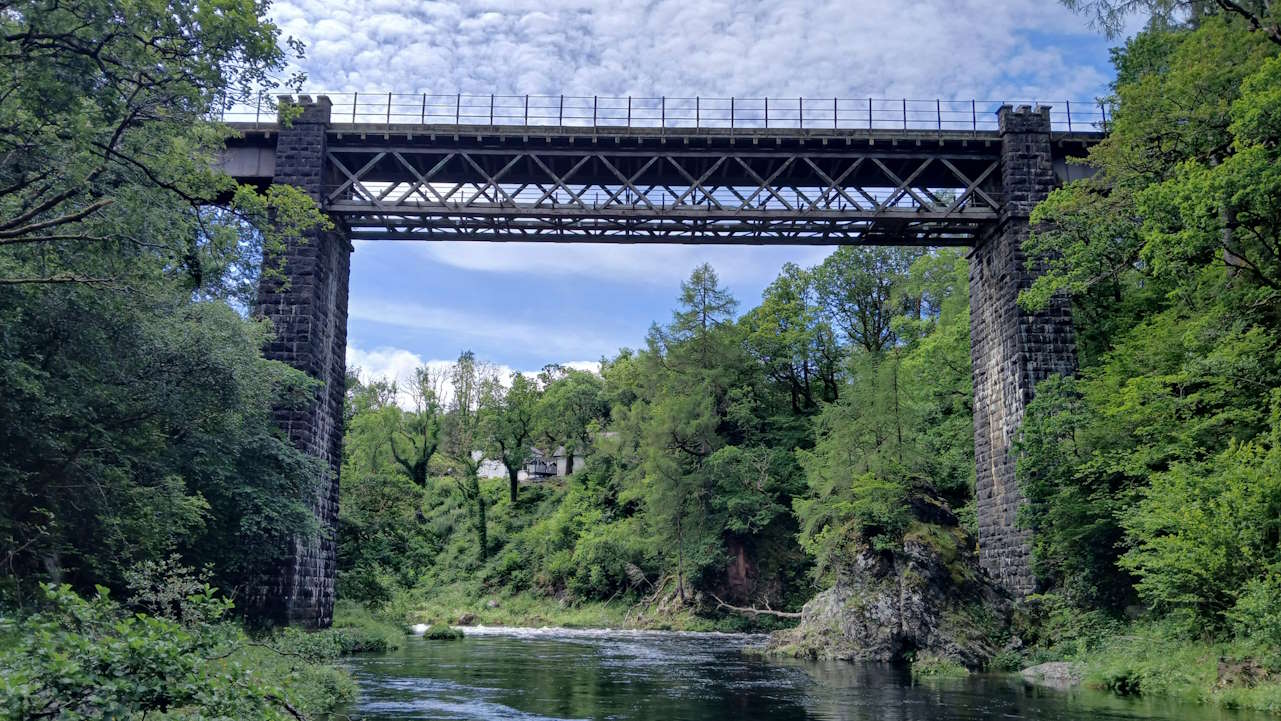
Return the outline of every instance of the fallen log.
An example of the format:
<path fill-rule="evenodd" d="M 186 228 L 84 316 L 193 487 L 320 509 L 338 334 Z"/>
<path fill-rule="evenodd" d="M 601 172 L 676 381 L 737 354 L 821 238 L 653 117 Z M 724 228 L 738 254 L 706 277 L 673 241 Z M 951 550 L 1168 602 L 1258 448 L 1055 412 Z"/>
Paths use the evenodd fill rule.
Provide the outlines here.
<path fill-rule="evenodd" d="M 709 594 L 718 602 L 718 608 L 728 609 L 742 614 L 754 616 L 761 615 L 770 615 L 782 618 L 794 618 L 798 619 L 802 617 L 802 613 L 798 612 L 790 612 L 778 611 L 767 608 L 763 609 L 752 607 L 744 607 L 736 606 L 727 603 L 714 594 Z"/>

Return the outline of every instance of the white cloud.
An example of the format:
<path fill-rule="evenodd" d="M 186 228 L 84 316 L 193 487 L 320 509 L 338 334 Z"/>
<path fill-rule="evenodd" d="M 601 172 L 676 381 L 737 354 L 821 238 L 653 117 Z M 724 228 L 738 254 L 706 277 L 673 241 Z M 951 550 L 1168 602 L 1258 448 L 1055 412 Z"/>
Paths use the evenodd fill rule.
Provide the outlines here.
<path fill-rule="evenodd" d="M 432 242 L 415 245 L 415 250 L 432 261 L 467 270 L 521 274 L 530 277 L 561 277 L 578 275 L 639 285 L 673 285 L 687 277 L 692 269 L 701 263 L 708 262 L 716 269 L 723 282 L 730 284 L 763 282 L 775 276 L 781 263 L 789 259 L 802 265 L 812 265 L 822 261 L 834 248 L 823 246 L 807 246 L 801 247 L 708 245 L 505 243 Z"/>
<path fill-rule="evenodd" d="M 390 347 L 381 347 L 370 350 L 365 350 L 349 345 L 346 349 L 346 364 L 348 369 L 356 373 L 363 383 L 378 380 L 396 383 L 398 390 L 396 401 L 403 409 L 414 409 L 414 399 L 409 390 L 415 379 L 415 370 L 425 367 L 438 371 L 447 370 L 456 361 L 439 359 L 424 360 L 420 355 L 402 348 Z M 506 364 L 493 364 L 493 369 L 506 386 L 517 371 L 531 378 L 536 376 L 541 369 L 516 370 Z M 601 372 L 599 361 L 571 360 L 559 364 L 565 367 L 597 373 Z M 448 402 L 448 388 L 444 388 L 446 399 Z"/>
<path fill-rule="evenodd" d="M 1095 35 L 1084 19 L 1047 0 L 923 0 L 909 4 L 870 0 L 654 0 L 647 2 L 512 0 L 444 0 L 432 2 L 338 2 L 334 0 L 279 0 L 271 10 L 284 32 L 307 42 L 310 56 L 303 64 L 314 90 L 360 91 L 512 93 L 601 95 L 806 96 L 964 97 L 1054 98 L 1092 96 L 1106 79 L 1096 69 L 1101 59 L 1048 49 L 1045 38 L 1070 39 Z"/>
<path fill-rule="evenodd" d="M 543 325 L 519 322 L 493 316 L 438 307 L 429 307 L 418 303 L 393 301 L 352 296 L 348 313 L 349 319 L 395 326 L 408 329 L 444 333 L 457 338 L 465 346 L 467 339 L 483 339 L 517 347 L 535 347 L 548 356 L 580 357 L 585 354 L 612 354 L 622 345 L 626 345 L 626 338 L 610 338 L 588 330 L 568 325 Z"/>

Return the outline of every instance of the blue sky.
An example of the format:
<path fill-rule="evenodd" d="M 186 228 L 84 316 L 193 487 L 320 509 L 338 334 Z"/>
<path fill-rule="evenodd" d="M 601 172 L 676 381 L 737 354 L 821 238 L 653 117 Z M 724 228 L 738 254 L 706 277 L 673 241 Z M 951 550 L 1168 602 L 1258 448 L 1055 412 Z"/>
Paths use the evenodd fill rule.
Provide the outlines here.
<path fill-rule="evenodd" d="M 301 62 L 309 92 L 384 92 L 781 97 L 868 97 L 1031 99 L 1096 97 L 1112 76 L 1107 51 L 1111 43 L 1052 0 L 919 0 L 910 3 L 863 0 L 606 0 L 443 0 L 438 2 L 277 0 L 270 11 L 285 34 L 306 42 L 307 58 Z M 533 370 L 551 362 L 593 361 L 623 346 L 639 347 L 651 322 L 667 320 L 681 281 L 697 263 L 710 262 L 747 309 L 787 260 L 809 266 L 822 260 L 827 248 L 490 244 L 358 242 L 352 261 L 348 359 L 367 375 L 398 377 L 419 364 L 452 359 L 465 349 L 509 369 Z"/>

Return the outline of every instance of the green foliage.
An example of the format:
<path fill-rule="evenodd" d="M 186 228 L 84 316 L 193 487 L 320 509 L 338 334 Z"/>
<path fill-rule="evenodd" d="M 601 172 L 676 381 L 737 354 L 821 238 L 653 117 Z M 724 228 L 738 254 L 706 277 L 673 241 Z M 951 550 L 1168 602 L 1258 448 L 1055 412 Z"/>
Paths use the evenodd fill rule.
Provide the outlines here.
<path fill-rule="evenodd" d="M 1140 579 L 1135 589 L 1158 612 L 1165 614 L 1192 634 L 1225 629 L 1232 620 L 1244 634 L 1264 630 L 1281 616 L 1281 596 L 1268 596 L 1276 587 L 1281 559 L 1281 391 L 1275 391 L 1272 437 L 1265 443 L 1235 444 L 1205 463 L 1175 463 L 1169 471 L 1154 475 L 1136 505 L 1124 512 L 1123 523 L 1135 545 L 1121 558 L 1121 564 Z M 1245 606 L 1238 606 L 1242 593 L 1248 594 Z"/>
<path fill-rule="evenodd" d="M 85 593 L 99 583 L 120 590 L 125 569 L 177 553 L 211 565 L 211 580 L 232 593 L 263 572 L 290 536 L 316 530 L 303 503 L 319 470 L 287 443 L 272 422 L 272 409 L 302 401 L 312 392 L 305 375 L 259 357 L 272 329 L 241 315 L 253 299 L 262 256 L 302 229 L 325 222 L 312 201 L 294 188 L 276 188 L 265 194 L 236 186 L 213 163 L 230 132 L 212 120 L 219 102 L 252 102 L 260 90 L 270 91 L 287 58 L 264 4 L 250 0 L 204 2 L 30 2 L 7 3 L 0 23 L 0 213 L 0 380 L 7 389 L 0 403 L 0 543 L 8 549 L 0 589 L 21 601 L 35 593 L 37 580 L 66 581 Z"/>
<path fill-rule="evenodd" d="M 848 248 L 824 270 L 788 266 L 764 293 L 760 306 L 735 319 L 737 304 L 709 266 L 696 268 L 684 285 L 669 324 L 653 326 L 643 350 L 622 352 L 593 373 L 549 366 L 537 379 L 488 377 L 470 355 L 454 367 L 452 379 L 466 381 L 449 406 L 431 410 L 443 434 L 435 472 L 467 479 L 482 450 L 518 466 L 530 446 L 563 447 L 588 460 L 563 482 L 511 484 L 476 477 L 466 485 L 429 479 L 419 491 L 387 449 L 407 412 L 394 406 L 395 389 L 351 383 L 339 585 L 342 596 L 388 605 L 436 605 L 458 593 L 477 614 L 514 618 L 509 612 L 476 607 L 493 598 L 557 598 L 560 616 L 602 600 L 655 603 L 676 614 L 712 594 L 741 604 L 793 609 L 811 593 L 810 562 L 828 570 L 862 542 L 892 549 L 912 522 L 908 500 L 920 493 L 963 507 L 972 489 L 967 265 L 957 251 L 884 253 Z M 884 349 L 875 353 L 831 330 L 840 313 L 859 314 L 860 303 L 878 315 Z M 859 283 L 871 296 L 824 296 L 816 283 L 822 273 L 830 291 L 842 282 Z M 480 505 L 484 505 L 485 557 L 467 551 Z M 476 382 L 475 402 L 461 402 Z"/>
<path fill-rule="evenodd" d="M 1275 680 L 1281 668 L 1281 657 L 1276 656 L 1276 647 L 1254 642 L 1221 642 L 1187 641 L 1180 632 L 1161 625 L 1146 624 L 1133 626 L 1102 641 L 1096 649 L 1079 657 L 1086 667 L 1085 684 L 1120 694 L 1170 698 L 1190 703 L 1213 704 L 1229 708 L 1248 709 L 1271 712 L 1281 711 L 1281 684 Z"/>
<path fill-rule="evenodd" d="M 814 421 L 814 448 L 796 451 L 809 491 L 795 501 L 794 510 L 801 523 L 800 543 L 815 558 L 818 574 L 828 576 L 861 547 L 890 551 L 899 546 L 913 516 L 908 504 L 911 496 L 926 489 L 959 508 L 969 500 L 973 481 L 973 460 L 966 264 L 959 254 L 949 250 L 924 254 L 898 275 L 850 281 L 878 289 L 877 297 L 890 298 L 898 313 L 880 321 L 893 330 L 894 344 L 876 352 L 856 345 L 847 361 L 846 378 L 838 401 L 824 407 Z M 879 259 L 847 263 L 850 267 L 869 266 L 860 273 L 887 273 Z M 846 248 L 846 255 L 856 255 L 862 249 Z"/>
<path fill-rule="evenodd" d="M 1205 4 L 1185 22 L 1157 23 L 1116 50 L 1115 110 L 1109 136 L 1089 153 L 1096 175 L 1056 191 L 1034 212 L 1035 231 L 1024 247 L 1050 269 L 1019 300 L 1033 309 L 1060 291 L 1073 295 L 1082 353 L 1080 378 L 1046 380 L 1028 407 L 1018 443 L 1020 485 L 1029 500 L 1023 520 L 1032 530 L 1037 574 L 1073 608 L 1118 614 L 1138 601 L 1171 632 L 1190 638 L 1264 637 L 1261 630 L 1275 627 L 1278 518 L 1275 445 L 1268 402 L 1281 386 L 1278 333 L 1281 231 L 1277 168 L 1279 37 L 1274 12 L 1256 3 Z"/>
<path fill-rule="evenodd" d="M 181 289 L 162 284 L 125 295 L 72 285 L 40 290 L 0 285 L 0 378 L 9 390 L 0 401 L 0 416 L 24 422 L 0 424 L 0 491 L 7 500 L 0 512 L 0 539 L 15 552 L 3 571 L 18 578 L 60 576 L 82 589 L 100 582 L 120 589 L 123 571 L 136 562 L 179 552 L 213 565 L 215 579 L 223 588 L 235 588 L 274 561 L 268 549 L 281 549 L 290 534 L 310 531 L 311 518 L 302 501 L 317 476 L 315 464 L 290 446 L 272 424 L 272 407 L 301 400 L 311 387 L 304 375 L 258 355 L 269 328 L 243 319 L 222 301 L 193 302 Z"/>
<path fill-rule="evenodd" d="M 272 649 L 267 657 L 234 626 L 217 621 L 232 607 L 207 586 L 182 601 L 194 616 L 181 622 L 160 616 L 126 613 L 100 588 L 96 597 L 84 601 L 66 586 L 46 585 L 39 612 L 7 621 L 0 653 L 0 715 L 7 719 L 58 719 L 123 718 L 159 713 L 176 717 L 294 719 L 296 713 L 324 712 L 351 697 L 354 687 L 343 675 L 328 667 L 293 660 L 298 648 Z"/>
<path fill-rule="evenodd" d="M 899 285 L 913 263 L 924 254 L 920 249 L 888 246 L 842 246 L 814 270 L 814 281 L 824 314 L 828 321 L 843 334 L 847 342 L 870 353 L 880 352 L 895 343 L 892 319 L 913 304 L 912 300 L 896 293 Z"/>
<path fill-rule="evenodd" d="M 513 373 L 509 388 L 495 382 L 488 391 L 485 435 L 488 440 L 487 450 L 490 456 L 501 462 L 507 471 L 509 479 L 509 496 L 512 503 L 516 503 L 518 492 L 518 474 L 532 456 L 531 443 L 535 437 L 541 393 L 537 383 L 521 373 Z"/>
<path fill-rule="evenodd" d="M 964 665 L 953 660 L 927 655 L 921 655 L 912 659 L 910 667 L 913 679 L 944 678 L 956 678 L 968 676 L 970 672 Z"/>
<path fill-rule="evenodd" d="M 457 640 L 464 637 L 464 632 L 443 624 L 434 624 L 429 626 L 422 636 L 426 639 L 433 640 Z"/>
<path fill-rule="evenodd" d="M 405 629 L 376 615 L 366 607 L 349 602 L 338 602 L 335 606 L 332 628 L 318 633 L 330 634 L 338 638 L 339 646 L 338 655 L 366 652 L 382 652 L 396 649 L 401 646 L 405 635 Z"/>

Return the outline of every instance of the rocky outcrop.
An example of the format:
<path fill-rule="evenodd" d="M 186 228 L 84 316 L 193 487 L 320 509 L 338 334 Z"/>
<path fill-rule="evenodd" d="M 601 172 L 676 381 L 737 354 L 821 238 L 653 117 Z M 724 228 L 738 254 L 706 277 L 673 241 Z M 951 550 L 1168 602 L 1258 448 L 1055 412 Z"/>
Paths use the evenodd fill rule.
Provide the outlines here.
<path fill-rule="evenodd" d="M 904 536 L 901 547 L 892 551 L 864 550 L 857 554 L 839 575 L 834 586 L 811 599 L 803 608 L 800 626 L 772 635 L 766 652 L 809 658 L 860 661 L 899 661 L 919 654 L 955 661 L 971 669 L 982 668 L 1009 639 L 1010 598 L 980 569 L 972 537 L 957 525 L 917 521 Z"/>

